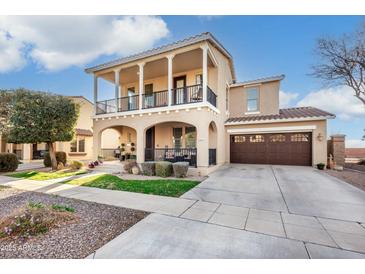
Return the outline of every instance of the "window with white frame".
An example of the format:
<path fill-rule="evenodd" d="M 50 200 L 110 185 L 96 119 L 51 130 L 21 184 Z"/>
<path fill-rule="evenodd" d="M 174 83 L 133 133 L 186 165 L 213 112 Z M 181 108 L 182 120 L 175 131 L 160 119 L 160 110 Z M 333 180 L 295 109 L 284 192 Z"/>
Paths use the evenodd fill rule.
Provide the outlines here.
<path fill-rule="evenodd" d="M 259 90 L 258 92 L 258 87 L 252 87 L 247 89 L 247 111 L 250 112 L 254 112 L 259 110 L 258 105 L 258 96 Z"/>
<path fill-rule="evenodd" d="M 76 136 L 76 138 L 72 141 L 70 143 L 70 152 L 74 152 L 74 153 L 78 152 L 82 153 L 85 152 L 85 137 L 83 136 Z"/>

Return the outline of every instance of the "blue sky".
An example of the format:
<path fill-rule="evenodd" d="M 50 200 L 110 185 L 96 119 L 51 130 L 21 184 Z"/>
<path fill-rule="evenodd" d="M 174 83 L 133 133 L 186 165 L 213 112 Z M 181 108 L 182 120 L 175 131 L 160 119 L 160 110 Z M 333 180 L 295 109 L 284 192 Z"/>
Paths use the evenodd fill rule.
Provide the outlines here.
<path fill-rule="evenodd" d="M 353 145 L 363 145 L 360 141 L 365 125 L 365 110 L 351 95 L 350 91 L 343 88 L 330 89 L 323 86 L 320 81 L 309 76 L 311 65 L 317 61 L 314 52 L 316 39 L 322 36 L 336 36 L 355 30 L 365 17 L 347 16 L 215 16 L 207 17 L 185 16 L 161 16 L 139 21 L 137 25 L 132 22 L 121 22 L 120 26 L 106 37 L 104 33 L 113 18 L 90 18 L 75 22 L 66 18 L 10 18 L 0 19 L 0 52 L 5 48 L 0 55 L 7 65 L 0 66 L 0 88 L 13 88 L 22 87 L 38 90 L 50 91 L 66 95 L 82 95 L 90 99 L 92 98 L 92 77 L 84 72 L 84 67 L 92 65 L 177 40 L 206 31 L 212 32 L 233 56 L 237 77 L 240 81 L 281 74 L 287 75 L 281 85 L 282 99 L 286 106 L 291 106 L 311 104 L 336 113 L 339 118 L 329 122 L 329 133 L 344 133 Z M 124 30 L 125 26 L 138 29 L 139 33 L 136 37 Z M 113 94 L 112 87 L 102 86 L 104 90 L 110 89 L 106 94 Z M 110 39 L 111 43 L 97 44 L 106 39 Z"/>

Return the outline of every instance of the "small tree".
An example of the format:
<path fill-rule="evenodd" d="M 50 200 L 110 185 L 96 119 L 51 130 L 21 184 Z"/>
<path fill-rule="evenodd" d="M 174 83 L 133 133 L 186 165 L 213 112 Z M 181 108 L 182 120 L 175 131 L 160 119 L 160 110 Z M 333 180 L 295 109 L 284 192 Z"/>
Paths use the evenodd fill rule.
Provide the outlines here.
<path fill-rule="evenodd" d="M 0 90 L 0 135 L 5 136 L 7 135 L 9 127 L 9 118 L 11 111 L 11 106 L 12 92 L 5 90 Z"/>
<path fill-rule="evenodd" d="M 55 95 L 49 93 L 35 92 L 21 89 L 15 91 L 13 95 L 12 105 L 12 109 L 9 120 L 10 127 L 9 130 L 8 141 L 12 143 L 35 143 L 44 142 L 48 144 L 49 152 L 53 170 L 57 169 L 57 161 L 55 155 L 54 143 L 58 141 L 72 141 L 74 134 L 74 129 L 79 113 L 79 107 L 68 98 L 63 96 Z"/>
<path fill-rule="evenodd" d="M 321 61 L 313 67 L 313 75 L 318 78 L 325 80 L 329 85 L 345 85 L 350 87 L 353 89 L 355 97 L 359 99 L 365 106 L 365 21 L 358 31 L 351 34 L 345 35 L 343 37 L 336 39 L 322 38 L 318 40 L 317 47 L 318 55 Z"/>

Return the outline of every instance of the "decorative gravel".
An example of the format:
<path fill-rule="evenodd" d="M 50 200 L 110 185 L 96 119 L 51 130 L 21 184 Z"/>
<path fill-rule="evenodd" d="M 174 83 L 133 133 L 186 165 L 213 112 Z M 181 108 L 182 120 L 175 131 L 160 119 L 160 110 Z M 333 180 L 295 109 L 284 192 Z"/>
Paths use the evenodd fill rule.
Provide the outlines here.
<path fill-rule="evenodd" d="M 345 169 L 342 171 L 330 170 L 326 170 L 327 173 L 344 181 L 356 187 L 365 191 L 365 172 L 352 171 L 352 170 Z"/>
<path fill-rule="evenodd" d="M 34 237 L 24 242 L 19 239 L 0 239 L 0 258 L 85 258 L 99 248 L 129 228 L 148 215 L 146 212 L 123 208 L 100 204 L 73 199 L 33 192 L 29 192 L 21 191 L 10 188 L 0 188 L 0 219 L 12 214 L 12 212 L 18 208 L 25 206 L 30 202 L 39 202 L 46 205 L 59 204 L 66 205 L 75 209 L 75 215 L 78 217 L 77 222 L 55 228 L 45 234 Z"/>

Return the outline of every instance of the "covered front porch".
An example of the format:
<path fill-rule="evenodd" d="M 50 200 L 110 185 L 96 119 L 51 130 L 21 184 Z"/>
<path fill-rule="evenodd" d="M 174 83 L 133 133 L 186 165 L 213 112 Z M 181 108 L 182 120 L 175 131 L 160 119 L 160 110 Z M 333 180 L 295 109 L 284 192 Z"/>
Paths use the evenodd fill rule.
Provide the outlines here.
<path fill-rule="evenodd" d="M 199 146 L 198 135 L 202 135 L 198 128 L 191 124 L 180 122 L 169 121 L 156 124 L 148 127 L 143 130 L 138 130 L 128 126 L 115 126 L 105 129 L 100 135 L 100 139 L 101 147 L 99 155 L 105 160 L 112 160 L 119 159 L 122 161 L 130 159 L 136 159 L 138 163 L 149 161 L 188 162 L 190 166 L 195 168 L 199 166 L 198 161 L 199 157 L 206 159 L 207 163 L 204 165 L 208 167 L 216 164 L 217 132 L 214 121 L 207 127 L 207 144 L 203 144 Z"/>

